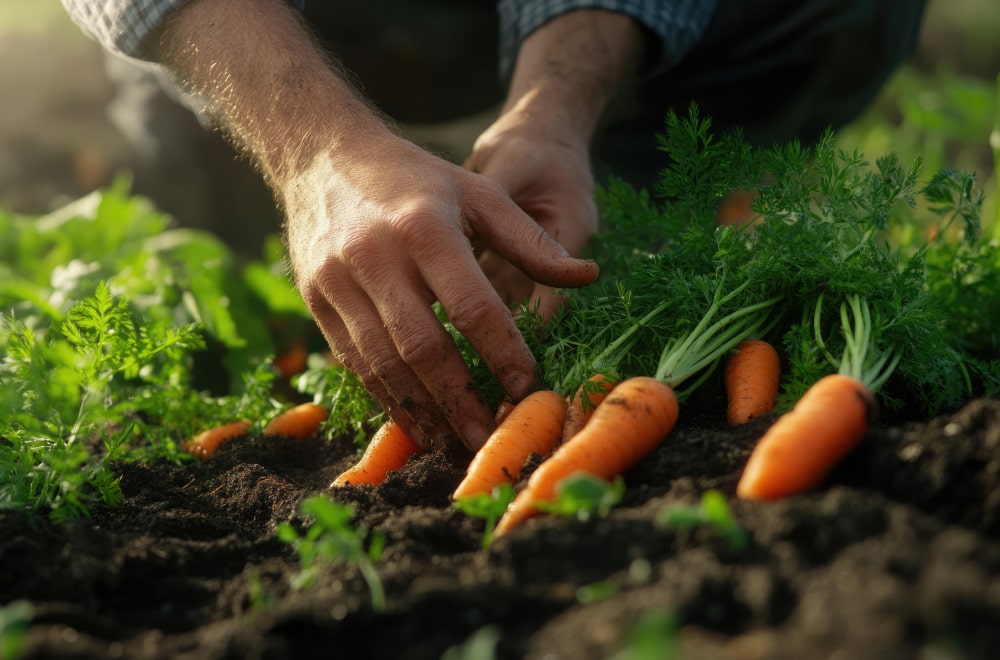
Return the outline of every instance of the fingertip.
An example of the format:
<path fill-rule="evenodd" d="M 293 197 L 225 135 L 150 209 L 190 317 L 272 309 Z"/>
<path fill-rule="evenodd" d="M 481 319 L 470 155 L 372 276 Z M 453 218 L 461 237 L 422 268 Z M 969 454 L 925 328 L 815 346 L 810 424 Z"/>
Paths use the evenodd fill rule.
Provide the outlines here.
<path fill-rule="evenodd" d="M 469 421 L 464 424 L 462 430 L 462 442 L 471 452 L 477 452 L 485 443 L 489 436 L 489 431 L 480 423 L 476 421 Z"/>
<path fill-rule="evenodd" d="M 556 286 L 575 288 L 590 284 L 597 280 L 600 274 L 600 268 L 597 262 L 591 259 L 583 259 L 568 257 L 566 261 L 571 265 L 565 269 L 559 278 L 561 281 L 556 284 Z"/>

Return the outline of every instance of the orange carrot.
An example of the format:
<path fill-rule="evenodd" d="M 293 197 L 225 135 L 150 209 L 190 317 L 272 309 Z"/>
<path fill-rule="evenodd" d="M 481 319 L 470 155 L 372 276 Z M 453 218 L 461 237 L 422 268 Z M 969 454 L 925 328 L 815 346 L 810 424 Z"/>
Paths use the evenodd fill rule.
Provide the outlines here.
<path fill-rule="evenodd" d="M 264 428 L 264 433 L 268 435 L 279 435 L 304 440 L 312 436 L 329 416 L 329 410 L 325 407 L 311 402 L 307 402 L 286 410 L 274 417 Z"/>
<path fill-rule="evenodd" d="M 742 226 L 752 222 L 756 224 L 762 220 L 752 207 L 756 194 L 753 190 L 739 189 L 733 189 L 724 195 L 719 203 L 716 216 L 716 223 L 720 226 L 732 225 L 737 226 Z"/>
<path fill-rule="evenodd" d="M 494 421 L 499 426 L 516 406 L 514 402 L 506 398 L 500 402 L 497 408 Z"/>
<path fill-rule="evenodd" d="M 780 358 L 772 345 L 760 339 L 746 339 L 736 345 L 736 352 L 729 357 L 725 368 L 724 381 L 728 399 L 727 420 L 730 425 L 745 424 L 754 418 L 772 411 L 776 403 L 780 381 Z"/>
<path fill-rule="evenodd" d="M 296 338 L 283 350 L 276 355 L 272 361 L 273 366 L 276 368 L 283 378 L 290 378 L 305 371 L 307 366 L 308 351 L 304 342 L 300 339 Z"/>
<path fill-rule="evenodd" d="M 567 403 L 564 397 L 552 390 L 539 390 L 527 396 L 511 411 L 478 451 L 468 467 L 466 475 L 451 496 L 455 499 L 479 493 L 490 494 L 495 486 L 516 481 L 525 462 L 533 452 L 542 455 L 547 455 L 560 438 L 565 418 Z"/>
<path fill-rule="evenodd" d="M 859 444 L 867 434 L 870 415 L 876 404 L 873 394 L 861 381 L 847 375 L 833 374 L 822 378 L 809 388 L 791 411 L 783 415 L 765 434 L 754 449 L 737 486 L 737 496 L 747 499 L 773 500 L 809 490 L 819 485 L 834 465 Z"/>
<path fill-rule="evenodd" d="M 190 440 L 181 443 L 180 448 L 184 451 L 202 460 L 212 457 L 221 445 L 247 432 L 251 425 L 250 420 L 242 420 L 228 423 L 213 427 L 203 431 Z"/>
<path fill-rule="evenodd" d="M 568 407 L 561 441 L 565 442 L 578 433 L 588 422 L 599 403 L 604 400 L 619 381 L 616 377 L 600 373 L 592 376 L 578 388 Z"/>
<path fill-rule="evenodd" d="M 413 455 L 420 453 L 424 450 L 402 430 L 400 426 L 390 419 L 380 427 L 370 441 L 362 457 L 357 464 L 342 473 L 331 483 L 331 487 L 340 487 L 348 485 L 366 484 L 377 485 L 382 483 L 390 472 L 402 468 Z"/>
<path fill-rule="evenodd" d="M 596 409 L 589 422 L 577 435 L 554 451 L 552 455 L 533 472 L 526 486 L 509 506 L 495 529 L 495 535 L 502 535 L 539 512 L 536 503 L 554 500 L 557 495 L 557 484 L 563 479 L 581 470 L 601 479 L 610 480 L 627 470 L 650 452 L 669 434 L 677 420 L 678 406 L 676 395 L 671 387 L 653 378 L 640 376 L 627 379 L 618 384 Z"/>

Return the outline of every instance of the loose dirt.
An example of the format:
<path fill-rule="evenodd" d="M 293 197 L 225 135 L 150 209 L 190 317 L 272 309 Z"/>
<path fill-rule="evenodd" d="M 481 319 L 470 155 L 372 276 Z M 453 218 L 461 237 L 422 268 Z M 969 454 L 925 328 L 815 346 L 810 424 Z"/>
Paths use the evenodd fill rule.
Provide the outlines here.
<path fill-rule="evenodd" d="M 975 400 L 956 412 L 920 422 L 880 423 L 819 491 L 775 503 L 742 502 L 732 497 L 742 465 L 770 418 L 731 430 L 712 415 L 689 412 L 657 450 L 628 473 L 625 500 L 606 517 L 588 522 L 539 517 L 481 550 L 483 524 L 450 507 L 448 496 L 469 456 L 435 453 L 419 457 L 381 486 L 328 490 L 327 484 L 357 456 L 346 439 L 253 437 L 235 440 L 207 462 L 121 466 L 125 503 L 113 509 L 97 508 L 91 518 L 60 526 L 10 510 L 0 514 L 0 602 L 27 598 L 35 614 L 25 639 L 23 658 L 406 658 L 436 658 L 473 637 L 482 643 L 495 638 L 494 658 L 607 658 L 629 644 L 630 636 L 642 624 L 686 658 L 993 658 L 1000 640 L 1000 400 Z M 386 611 L 375 613 L 357 567 L 335 563 L 309 589 L 293 590 L 289 581 L 301 569 L 294 549 L 274 536 L 278 522 L 304 523 L 296 508 L 305 497 L 321 492 L 356 509 L 356 523 L 387 538 L 377 569 L 387 594 Z M 729 498 L 734 516 L 750 535 L 748 547 L 736 551 L 706 527 L 682 532 L 656 525 L 656 514 L 667 505 L 694 504 L 706 489 L 718 489 Z"/>

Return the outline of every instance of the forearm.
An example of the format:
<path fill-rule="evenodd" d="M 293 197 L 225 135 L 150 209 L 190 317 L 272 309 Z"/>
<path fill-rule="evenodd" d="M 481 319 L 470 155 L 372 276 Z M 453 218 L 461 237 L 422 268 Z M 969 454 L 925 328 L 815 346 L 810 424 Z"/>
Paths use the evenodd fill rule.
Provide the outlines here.
<path fill-rule="evenodd" d="M 266 178 L 277 191 L 321 153 L 348 158 L 353 149 L 362 148 L 366 140 L 390 133 L 386 125 L 350 86 L 333 63 L 319 49 L 293 9 L 281 0 L 194 0 L 178 11 L 166 26 L 161 39 L 159 57 L 185 85 L 208 102 L 210 111 L 239 148 L 246 150 L 257 162 Z"/>
<path fill-rule="evenodd" d="M 625 15 L 599 10 L 578 10 L 557 17 L 527 37 L 521 45 L 503 113 L 512 111 L 530 113 L 552 125 L 570 129 L 579 138 L 589 141 L 607 104 L 625 80 L 635 74 L 642 56 L 644 41 L 642 29 L 633 19 Z"/>

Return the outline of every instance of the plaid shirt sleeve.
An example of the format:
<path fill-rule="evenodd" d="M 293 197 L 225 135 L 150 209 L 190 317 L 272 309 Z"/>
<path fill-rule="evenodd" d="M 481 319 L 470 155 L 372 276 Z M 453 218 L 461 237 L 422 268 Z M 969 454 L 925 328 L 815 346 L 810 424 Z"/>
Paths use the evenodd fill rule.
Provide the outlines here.
<path fill-rule="evenodd" d="M 110 51 L 120 55 L 143 60 L 153 60 L 153 40 L 171 13 L 182 7 L 188 0 L 62 0 L 62 4 L 72 19 L 80 28 Z M 290 0 L 292 4 L 301 10 L 305 0 Z"/>
<path fill-rule="evenodd" d="M 498 10 L 500 21 L 500 65 L 502 77 L 507 78 L 511 73 L 519 46 L 525 38 L 544 24 L 561 14 L 580 9 L 602 9 L 628 15 L 650 30 L 660 41 L 659 59 L 652 65 L 657 69 L 667 68 L 677 63 L 704 33 L 717 3 L 713 0 L 498 0 Z"/>

